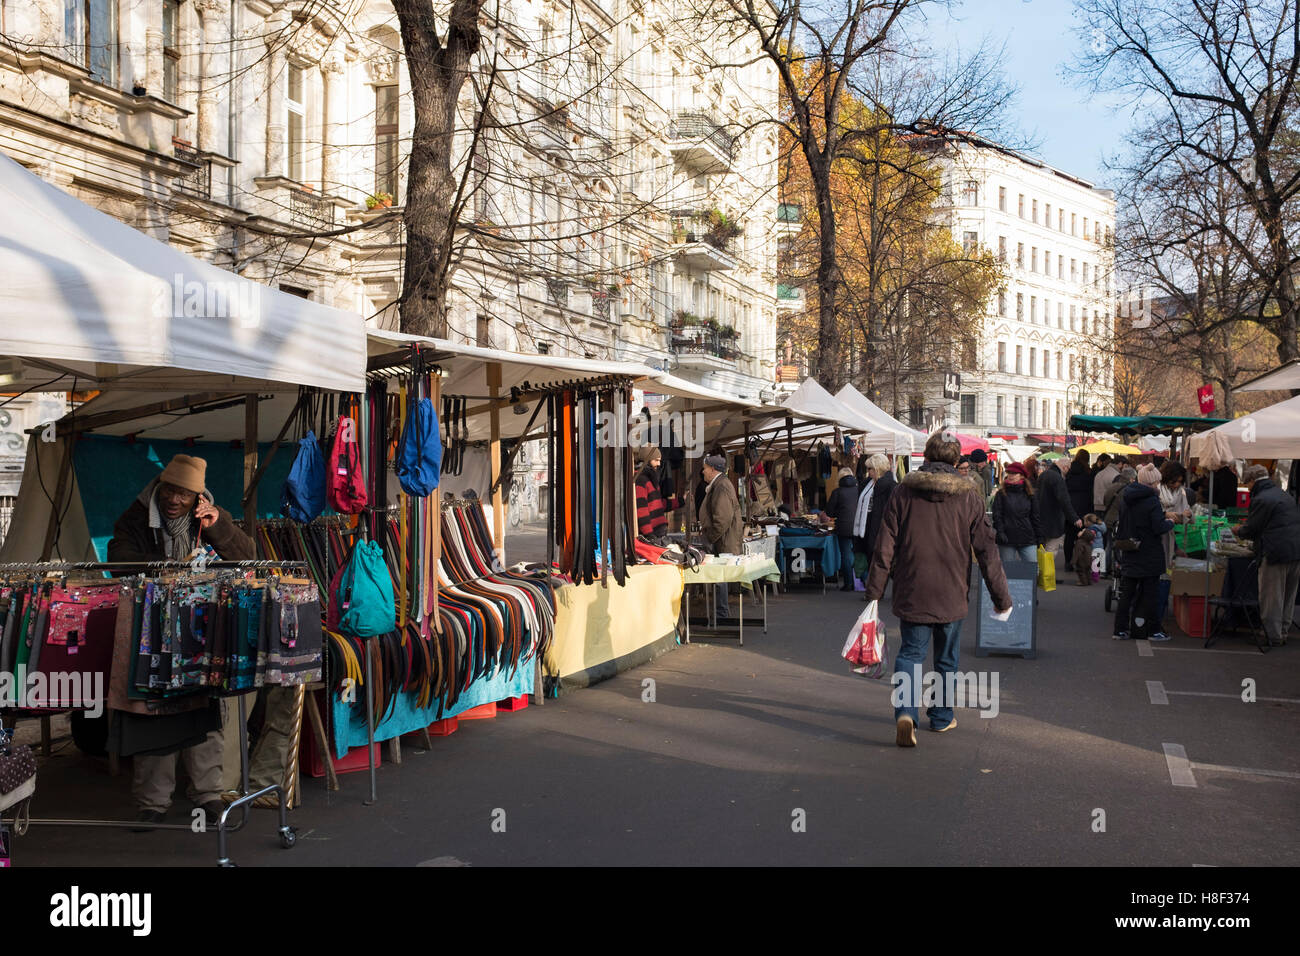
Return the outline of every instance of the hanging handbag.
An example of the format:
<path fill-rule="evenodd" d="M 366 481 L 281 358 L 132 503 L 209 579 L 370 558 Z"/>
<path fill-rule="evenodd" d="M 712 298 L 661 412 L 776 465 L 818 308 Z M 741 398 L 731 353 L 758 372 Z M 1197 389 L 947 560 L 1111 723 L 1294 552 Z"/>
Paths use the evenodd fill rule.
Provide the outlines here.
<path fill-rule="evenodd" d="M 282 491 L 281 502 L 282 514 L 299 523 L 309 523 L 323 512 L 326 502 L 325 464 L 320 447 L 314 432 L 308 431 L 305 437 L 300 440 L 298 452 Z"/>
<path fill-rule="evenodd" d="M 339 627 L 344 633 L 363 638 L 371 638 L 394 631 L 396 627 L 396 606 L 391 577 L 386 566 L 382 550 L 377 542 L 363 540 L 354 548 L 339 583 L 337 594 L 341 613 Z"/>
<path fill-rule="evenodd" d="M 442 446 L 437 415 L 429 398 L 422 398 L 408 414 L 401 437 L 396 470 L 400 485 L 407 494 L 419 497 L 425 497 L 438 487 L 442 457 Z"/>
<path fill-rule="evenodd" d="M 356 514 L 361 512 L 368 502 L 368 498 L 362 466 L 360 446 L 356 433 L 355 421 L 346 416 L 340 416 L 331 447 L 327 483 L 327 496 L 330 507 L 340 514 Z"/>

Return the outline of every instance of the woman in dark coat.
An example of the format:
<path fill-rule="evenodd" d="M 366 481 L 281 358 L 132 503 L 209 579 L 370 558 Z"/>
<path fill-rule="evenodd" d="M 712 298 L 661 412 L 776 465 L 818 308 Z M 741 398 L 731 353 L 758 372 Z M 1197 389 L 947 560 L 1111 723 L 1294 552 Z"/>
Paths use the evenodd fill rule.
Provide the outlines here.
<path fill-rule="evenodd" d="M 889 464 L 888 458 L 883 454 L 876 453 L 868 459 L 868 480 L 859 496 L 858 511 L 855 521 L 854 538 L 854 553 L 867 556 L 866 569 L 860 576 L 865 581 L 885 510 L 897 483 Z"/>
<path fill-rule="evenodd" d="M 1015 561 L 1037 562 L 1037 547 L 1043 541 L 1038 512 L 1033 499 L 1034 490 L 1027 479 L 1027 469 L 1023 464 L 1013 463 L 1005 470 L 1002 485 L 992 501 L 992 521 L 1000 556 L 1004 564 Z"/>
<path fill-rule="evenodd" d="M 1071 505 L 1078 516 L 1082 517 L 1092 511 L 1094 486 L 1094 476 L 1090 467 L 1090 453 L 1085 450 L 1081 450 L 1076 453 L 1070 468 L 1065 476 L 1067 492 Z M 1072 559 L 1076 537 L 1080 530 L 1072 524 L 1066 524 L 1064 548 L 1067 571 L 1073 570 Z"/>
<path fill-rule="evenodd" d="M 1138 472 L 1138 481 L 1125 487 L 1121 493 L 1123 500 L 1116 540 L 1136 542 L 1137 548 L 1125 550 L 1120 565 L 1121 580 L 1115 619 L 1113 637 L 1120 640 L 1132 638 L 1164 641 L 1169 639 L 1162 631 L 1157 617 L 1160 579 L 1166 568 L 1166 556 L 1163 536 L 1175 526 L 1171 516 L 1162 510 L 1158 490 L 1161 474 L 1153 465 L 1143 465 Z"/>

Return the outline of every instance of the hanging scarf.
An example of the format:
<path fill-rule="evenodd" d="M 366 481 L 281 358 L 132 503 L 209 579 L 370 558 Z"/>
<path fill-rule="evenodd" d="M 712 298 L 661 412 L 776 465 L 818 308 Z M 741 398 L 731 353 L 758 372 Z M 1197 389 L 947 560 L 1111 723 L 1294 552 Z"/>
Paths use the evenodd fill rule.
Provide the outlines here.
<path fill-rule="evenodd" d="M 874 492 L 875 480 L 873 478 L 868 484 L 860 496 L 855 514 L 853 530 L 854 537 L 864 538 L 866 527 Z"/>
<path fill-rule="evenodd" d="M 183 513 L 175 518 L 168 518 L 163 515 L 158 505 L 158 493 L 159 479 L 154 479 L 142 492 L 138 499 L 148 507 L 150 528 L 159 530 L 163 546 L 165 558 L 169 560 L 184 560 L 188 558 L 196 546 L 198 538 L 197 525 L 193 512 L 189 511 Z M 212 496 L 206 491 L 200 496 L 210 502 L 213 502 Z"/>

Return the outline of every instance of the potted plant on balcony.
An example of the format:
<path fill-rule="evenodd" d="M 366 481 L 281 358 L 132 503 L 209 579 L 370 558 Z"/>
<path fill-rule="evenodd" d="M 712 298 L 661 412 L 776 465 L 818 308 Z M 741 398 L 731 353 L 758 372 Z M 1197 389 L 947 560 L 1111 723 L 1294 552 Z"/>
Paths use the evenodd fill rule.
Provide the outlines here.
<path fill-rule="evenodd" d="M 373 210 L 377 208 L 388 208 L 393 206 L 394 198 L 390 193 L 380 191 L 367 196 L 365 200 L 365 205 L 368 210 Z"/>
<path fill-rule="evenodd" d="M 681 331 L 685 329 L 699 326 L 702 323 L 699 317 L 683 309 L 676 312 L 670 325 L 671 331 Z"/>
<path fill-rule="evenodd" d="M 732 326 L 724 326 L 721 331 L 721 336 L 724 340 L 733 341 L 737 340 L 740 336 L 740 330 Z"/>
<path fill-rule="evenodd" d="M 707 229 L 703 240 L 720 250 L 724 250 L 729 242 L 741 234 L 741 227 L 737 221 L 720 210 L 715 208 L 707 214 Z"/>
<path fill-rule="evenodd" d="M 674 244 L 680 244 L 686 241 L 686 230 L 684 225 L 680 222 L 674 222 L 672 229 L 672 240 Z"/>

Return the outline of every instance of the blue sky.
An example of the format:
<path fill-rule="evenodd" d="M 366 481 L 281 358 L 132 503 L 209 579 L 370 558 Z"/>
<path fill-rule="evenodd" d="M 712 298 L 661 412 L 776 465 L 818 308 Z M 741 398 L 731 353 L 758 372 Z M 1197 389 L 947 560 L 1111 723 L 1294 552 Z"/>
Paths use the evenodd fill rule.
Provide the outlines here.
<path fill-rule="evenodd" d="M 1020 89 L 1007 120 L 1033 146 L 1027 151 L 1051 165 L 1107 188 L 1116 186 L 1102 166 L 1104 155 L 1118 151 L 1131 124 L 1130 110 L 1111 111 L 1110 105 L 1120 102 L 1114 98 L 1094 95 L 1063 73 L 1081 44 L 1089 41 L 1075 33 L 1082 25 L 1070 0 L 962 0 L 953 4 L 950 14 L 932 6 L 927 19 L 935 48 L 958 46 L 964 52 L 974 50 L 986 36 L 995 48 L 1005 43 L 1005 73 L 1010 83 Z"/>

